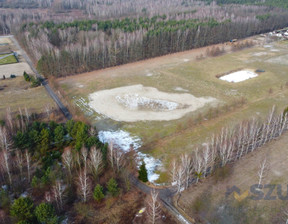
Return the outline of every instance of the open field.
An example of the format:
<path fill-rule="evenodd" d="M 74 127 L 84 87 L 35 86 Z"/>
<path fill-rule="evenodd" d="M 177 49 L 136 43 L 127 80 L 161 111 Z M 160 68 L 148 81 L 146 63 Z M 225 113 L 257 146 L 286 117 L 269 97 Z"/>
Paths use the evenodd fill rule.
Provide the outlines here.
<path fill-rule="evenodd" d="M 30 88 L 31 83 L 26 82 L 23 77 L 17 77 L 13 79 L 0 80 L 0 120 L 5 114 L 7 108 L 10 108 L 12 112 L 16 112 L 17 115 L 19 112 L 18 110 L 19 108 L 23 110 L 26 107 L 30 113 L 36 112 L 39 113 L 45 113 L 45 108 L 48 104 L 51 109 L 56 107 L 53 101 L 46 92 L 45 87 L 41 86 L 34 88 Z"/>
<path fill-rule="evenodd" d="M 33 73 L 29 66 L 26 62 L 22 57 L 19 51 L 16 46 L 14 46 L 13 42 L 7 37 L 2 37 L 0 36 L 0 47 L 0 58 L 4 55 L 6 55 L 2 53 L 8 53 L 13 52 L 11 51 L 17 52 L 18 56 L 19 63 L 16 63 L 17 61 L 15 57 L 13 55 L 3 59 L 0 59 L 0 78 L 4 77 L 2 76 L 4 75 L 6 77 L 10 77 L 11 73 L 17 76 L 22 76 L 24 71 L 25 71 L 29 74 L 33 74 Z"/>
<path fill-rule="evenodd" d="M 285 223 L 288 216 L 283 213 L 288 210 L 287 202 L 287 186 L 288 182 L 287 178 L 288 172 L 287 160 L 288 154 L 288 133 L 285 133 L 283 136 L 258 149 L 252 153 L 247 155 L 240 160 L 232 164 L 227 167 L 217 171 L 214 175 L 202 180 L 199 184 L 191 187 L 186 191 L 182 192 L 179 203 L 179 207 L 183 209 L 187 214 L 195 219 L 198 217 L 203 221 L 211 223 L 231 223 L 235 224 L 239 223 L 261 223 L 265 224 L 276 223 Z M 252 195 L 257 196 L 254 192 L 249 189 L 253 185 L 258 184 L 258 173 L 260 164 L 266 158 L 267 160 L 267 168 L 262 183 L 264 185 L 268 184 L 281 186 L 282 193 L 280 194 L 279 186 L 275 187 L 271 195 L 272 199 L 253 200 Z M 243 199 L 235 199 L 233 193 L 226 196 L 227 189 L 233 186 L 240 188 L 240 195 L 243 195 Z M 269 188 L 265 187 L 262 191 L 267 198 Z M 247 189 L 249 193 L 245 199 L 244 194 Z M 286 198 L 279 198 L 279 194 Z"/>
<path fill-rule="evenodd" d="M 6 57 L 5 56 L 8 54 L 1 55 L 0 53 L 0 59 L 1 57 L 0 61 L 0 65 L 8 64 L 17 63 L 17 60 L 14 55 L 10 55 Z M 6 58 L 1 58 L 4 57 L 5 57 Z"/>
<path fill-rule="evenodd" d="M 122 129 L 140 137 L 143 143 L 142 151 L 162 160 L 164 166 L 161 170 L 159 182 L 167 181 L 167 175 L 165 170 L 171 158 L 178 156 L 182 153 L 192 151 L 196 145 L 204 143 L 209 136 L 218 131 L 224 126 L 231 126 L 247 118 L 265 116 L 274 104 L 280 110 L 287 106 L 288 88 L 287 61 L 283 60 L 279 64 L 279 59 L 270 62 L 274 58 L 285 57 L 288 53 L 288 43 L 276 42 L 267 44 L 263 42 L 252 48 L 226 54 L 221 56 L 196 60 L 197 56 L 204 55 L 207 48 L 202 48 L 121 66 L 59 79 L 56 82 L 63 94 L 73 103 L 80 107 L 84 113 L 99 130 L 115 130 Z M 167 93 L 187 93 L 197 97 L 215 97 L 219 105 L 206 105 L 176 120 L 162 121 L 117 122 L 93 111 L 89 105 L 89 95 L 98 91 L 140 84 L 147 87 L 152 87 Z M 243 69 L 253 71 L 258 69 L 265 70 L 265 72 L 257 73 L 257 77 L 237 83 L 232 83 L 218 79 L 217 75 Z M 229 46 L 223 45 L 228 52 Z M 115 109 L 112 104 L 111 110 Z"/>

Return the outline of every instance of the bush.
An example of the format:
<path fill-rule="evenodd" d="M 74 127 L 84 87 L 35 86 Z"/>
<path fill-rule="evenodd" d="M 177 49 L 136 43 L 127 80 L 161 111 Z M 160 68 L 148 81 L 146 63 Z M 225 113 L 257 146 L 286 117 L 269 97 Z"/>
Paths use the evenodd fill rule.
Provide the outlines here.
<path fill-rule="evenodd" d="M 16 75 L 12 74 L 11 73 L 10 78 L 16 78 Z"/>
<path fill-rule="evenodd" d="M 58 219 L 55 213 L 55 210 L 51 204 L 45 203 L 41 203 L 36 207 L 35 212 L 36 217 L 39 223 L 51 224 L 55 224 L 58 223 Z"/>
<path fill-rule="evenodd" d="M 31 77 L 31 87 L 36 87 L 40 86 L 41 83 L 39 79 L 37 77 L 36 79 L 33 77 Z"/>
<path fill-rule="evenodd" d="M 34 210 L 34 206 L 33 202 L 29 197 L 25 198 L 23 197 L 19 197 L 21 198 L 16 199 L 12 205 L 10 210 L 10 214 L 14 217 L 15 217 L 20 221 L 32 221 L 34 217 L 33 210 Z"/>
<path fill-rule="evenodd" d="M 23 75 L 25 80 L 25 81 L 30 82 L 30 76 L 24 71 Z"/>

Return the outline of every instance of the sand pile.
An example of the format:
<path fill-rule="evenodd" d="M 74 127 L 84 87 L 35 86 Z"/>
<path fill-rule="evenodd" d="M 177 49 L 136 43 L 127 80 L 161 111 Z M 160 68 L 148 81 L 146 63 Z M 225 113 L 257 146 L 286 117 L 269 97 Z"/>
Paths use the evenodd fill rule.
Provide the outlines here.
<path fill-rule="evenodd" d="M 198 98 L 190 94 L 186 93 L 179 94 L 162 92 L 153 87 L 145 87 L 141 85 L 134 85 L 132 86 L 128 86 L 116 88 L 108 90 L 104 90 L 93 93 L 89 95 L 89 106 L 97 112 L 117 121 L 123 121 L 130 122 L 150 120 L 169 120 L 178 119 L 188 113 L 196 110 L 208 103 L 216 102 L 216 99 L 211 97 L 202 97 Z"/>

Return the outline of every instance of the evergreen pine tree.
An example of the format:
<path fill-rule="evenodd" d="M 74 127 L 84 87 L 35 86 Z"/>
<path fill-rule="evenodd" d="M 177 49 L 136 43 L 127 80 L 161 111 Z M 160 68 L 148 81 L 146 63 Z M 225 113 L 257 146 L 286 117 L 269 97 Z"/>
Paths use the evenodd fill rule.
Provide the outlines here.
<path fill-rule="evenodd" d="M 107 186 L 108 192 L 114 197 L 118 195 L 119 191 L 118 185 L 117 182 L 114 178 L 112 178 L 108 181 Z"/>
<path fill-rule="evenodd" d="M 142 163 L 138 172 L 139 174 L 138 178 L 142 181 L 145 182 L 149 181 L 148 180 L 148 175 L 145 162 L 143 160 Z"/>
<path fill-rule="evenodd" d="M 102 200 L 104 197 L 103 191 L 103 187 L 99 184 L 98 183 L 94 189 L 93 195 L 94 199 L 98 202 Z"/>

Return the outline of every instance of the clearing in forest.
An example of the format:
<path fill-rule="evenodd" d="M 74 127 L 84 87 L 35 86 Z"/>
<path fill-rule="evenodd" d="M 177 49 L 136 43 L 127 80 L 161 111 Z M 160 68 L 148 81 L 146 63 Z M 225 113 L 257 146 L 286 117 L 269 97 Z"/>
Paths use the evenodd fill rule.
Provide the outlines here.
<path fill-rule="evenodd" d="M 66 96 L 69 101 L 82 111 L 99 130 L 114 132 L 123 130 L 141 139 L 142 144 L 139 150 L 148 154 L 161 161 L 163 165 L 155 171 L 161 174 L 157 182 L 164 182 L 168 180 L 168 175 L 166 171 L 172 158 L 186 152 L 191 152 L 198 144 L 202 144 L 213 134 L 219 132 L 223 126 L 233 126 L 241 121 L 252 117 L 259 118 L 265 117 L 274 104 L 280 110 L 287 106 L 288 88 L 287 66 L 280 63 L 274 63 L 273 58 L 284 57 L 288 54 L 288 47 L 287 42 L 271 42 L 267 48 L 264 38 L 258 36 L 249 38 L 259 42 L 256 46 L 231 53 L 230 46 L 223 45 L 227 53 L 216 57 L 199 57 L 205 54 L 207 47 L 142 61 L 125 65 L 63 78 L 58 78 L 56 82 L 62 94 Z M 208 103 L 179 117 L 179 119 L 169 120 L 169 111 L 159 111 L 164 115 L 161 120 L 154 120 L 144 119 L 129 121 L 125 119 L 119 119 L 124 110 L 128 111 L 126 117 L 133 118 L 130 112 L 142 114 L 153 113 L 153 105 L 161 105 L 165 100 L 175 106 L 175 102 L 171 97 L 165 98 L 157 97 L 157 93 L 147 97 L 144 93 L 140 98 L 135 97 L 136 92 L 130 91 L 129 87 L 138 85 L 155 89 L 166 94 L 187 94 L 198 99 L 215 99 L 214 103 Z M 219 79 L 219 74 L 228 74 L 234 71 L 247 71 L 255 73 L 257 77 L 237 82 L 228 82 Z M 124 91 L 118 96 L 114 94 L 112 98 L 98 98 L 94 101 L 92 96 L 102 93 L 111 93 L 119 88 Z M 136 105 L 142 107 L 140 111 L 130 107 Z M 181 106 L 187 106 L 190 102 L 179 102 Z M 168 110 L 167 103 L 162 109 Z M 98 109 L 106 108 L 107 113 Z M 153 102 L 147 99 L 153 98 Z M 147 113 L 147 101 L 149 109 Z M 266 72 L 256 72 L 258 70 Z"/>

